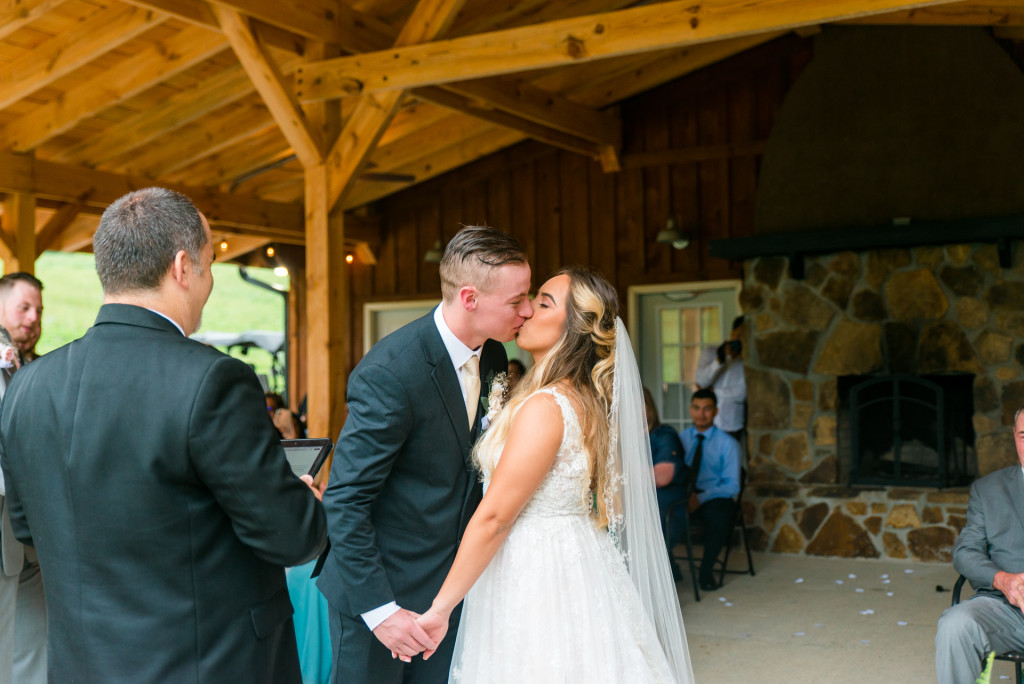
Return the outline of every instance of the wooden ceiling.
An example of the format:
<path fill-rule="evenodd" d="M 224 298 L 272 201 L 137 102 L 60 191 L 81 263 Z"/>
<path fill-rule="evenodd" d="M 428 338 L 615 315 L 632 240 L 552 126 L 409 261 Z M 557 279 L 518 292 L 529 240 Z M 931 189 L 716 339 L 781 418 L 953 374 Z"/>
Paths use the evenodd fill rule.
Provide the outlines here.
<path fill-rule="evenodd" d="M 325 163 L 335 168 L 329 193 L 347 210 L 346 239 L 372 240 L 373 223 L 360 219 L 360 207 L 528 138 L 592 157 L 611 173 L 621 166 L 621 125 L 615 103 L 791 31 L 807 32 L 828 21 L 991 26 L 1011 39 L 1024 29 L 1024 0 L 971 2 L 884 0 L 693 0 L 663 2 L 618 0 L 17 0 L 0 0 L 0 194 L 3 198 L 0 258 L 19 252 L 16 225 L 32 224 L 36 255 L 46 249 L 89 250 L 99 211 L 130 188 L 159 184 L 188 192 L 210 219 L 218 239 L 230 238 L 229 259 L 270 241 L 301 244 L 305 237 L 304 170 Z"/>

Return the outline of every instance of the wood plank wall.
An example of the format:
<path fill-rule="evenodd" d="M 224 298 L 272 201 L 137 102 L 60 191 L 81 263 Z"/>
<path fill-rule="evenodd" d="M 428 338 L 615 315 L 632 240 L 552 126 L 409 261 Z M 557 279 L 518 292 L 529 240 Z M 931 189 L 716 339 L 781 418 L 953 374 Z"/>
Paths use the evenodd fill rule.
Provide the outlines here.
<path fill-rule="evenodd" d="M 486 224 L 511 232 L 525 244 L 534 272 L 534 287 L 561 264 L 585 264 L 598 268 L 618 287 L 623 304 L 630 285 L 742 278 L 742 264 L 709 258 L 709 240 L 752 235 L 759 156 L 748 151 L 699 162 L 671 162 L 675 150 L 692 159 L 694 148 L 745 148 L 768 137 L 776 111 L 792 82 L 810 59 L 812 42 L 790 35 L 638 96 L 620 105 L 624 127 L 623 172 L 604 174 L 597 162 L 529 141 L 378 202 L 373 209 L 381 215 L 383 237 L 376 266 L 351 264 L 352 366 L 362 357 L 363 303 L 440 297 L 438 266 L 422 262 L 424 253 L 439 239 L 446 242 L 465 224 Z M 671 213 L 693 238 L 690 247 L 681 251 L 654 241 Z M 666 152 L 653 161 L 650 152 Z"/>

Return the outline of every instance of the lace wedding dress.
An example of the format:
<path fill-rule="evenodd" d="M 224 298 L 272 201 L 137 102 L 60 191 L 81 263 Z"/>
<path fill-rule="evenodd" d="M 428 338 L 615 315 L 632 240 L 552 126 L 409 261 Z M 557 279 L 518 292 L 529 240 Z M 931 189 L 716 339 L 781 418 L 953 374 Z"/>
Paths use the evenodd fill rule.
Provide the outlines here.
<path fill-rule="evenodd" d="M 654 628 L 642 611 L 639 596 L 607 531 L 596 527 L 590 518 L 587 470 L 582 434 L 575 411 L 566 397 L 551 388 L 544 388 L 560 406 L 564 428 L 563 439 L 553 467 L 517 519 L 502 547 L 465 598 L 449 681 L 458 684 L 675 684 Z M 496 462 L 503 445 L 497 445 L 493 460 L 484 455 L 483 462 Z M 485 488 L 491 473 L 485 473 Z"/>

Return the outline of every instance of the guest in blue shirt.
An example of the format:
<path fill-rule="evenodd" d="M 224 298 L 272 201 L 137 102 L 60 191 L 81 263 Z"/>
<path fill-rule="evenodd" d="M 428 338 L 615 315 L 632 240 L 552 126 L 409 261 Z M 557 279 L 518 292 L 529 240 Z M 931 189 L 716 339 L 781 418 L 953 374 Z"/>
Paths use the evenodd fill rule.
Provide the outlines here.
<path fill-rule="evenodd" d="M 669 505 L 686 497 L 687 469 L 683 459 L 684 450 L 678 434 L 671 426 L 661 424 L 653 397 L 648 389 L 644 387 L 643 391 L 650 442 L 654 466 L 654 474 L 660 518 L 664 527 Z M 677 581 L 681 576 L 678 567 L 673 560 L 671 568 Z M 671 557 L 671 549 L 679 540 L 665 537 Z M 681 530 L 684 523 L 675 523 L 670 527 L 674 530 Z M 676 515 L 686 515 L 681 506 L 676 509 Z"/>
<path fill-rule="evenodd" d="M 705 525 L 704 551 L 699 574 L 700 588 L 705 591 L 717 589 L 718 585 L 714 578 L 714 563 L 727 539 L 732 527 L 735 505 L 734 497 L 738 495 L 740 487 L 740 450 L 738 442 L 730 435 L 714 426 L 714 419 L 718 412 L 716 396 L 712 390 L 702 389 L 693 394 L 689 410 L 693 425 L 682 432 L 681 437 L 685 452 L 685 462 L 688 468 L 693 467 L 697 451 L 702 453 L 696 481 L 696 491 L 689 503 L 692 519 L 701 519 Z"/>

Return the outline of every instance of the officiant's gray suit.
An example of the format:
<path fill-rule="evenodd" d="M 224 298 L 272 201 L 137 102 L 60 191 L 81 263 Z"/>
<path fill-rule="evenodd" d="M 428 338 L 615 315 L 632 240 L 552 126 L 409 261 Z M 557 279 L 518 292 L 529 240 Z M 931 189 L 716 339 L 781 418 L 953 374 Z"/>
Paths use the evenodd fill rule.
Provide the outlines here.
<path fill-rule="evenodd" d="M 999 651 L 1024 648 L 1024 615 L 1019 608 L 1010 605 L 1002 593 L 992 587 L 992 581 L 997 572 L 1024 573 L 1024 474 L 1020 465 L 1014 465 L 977 480 L 971 487 L 966 523 L 953 550 L 953 567 L 968 579 L 976 592 L 975 597 L 946 610 L 940 620 L 936 640 L 936 664 L 940 683 L 955 682 L 974 682 L 981 669 L 980 664 L 989 649 Z"/>
<path fill-rule="evenodd" d="M 17 538 L 37 548 L 49 614 L 48 662 L 51 683 L 104 684 L 125 682 L 289 684 L 301 681 L 283 566 L 301 563 L 319 553 L 325 540 L 326 515 L 307 486 L 292 474 L 266 411 L 262 390 L 252 370 L 239 361 L 185 337 L 170 321 L 143 307 L 107 303 L 86 335 L 17 371 L 7 391 L 0 417 L 0 443 L 12 523 Z"/>
<path fill-rule="evenodd" d="M 458 376 L 431 313 L 409 324 L 377 343 L 352 372 L 347 388 L 348 417 L 339 438 L 324 502 L 327 510 L 331 548 L 317 584 L 332 608 L 332 639 L 335 649 L 332 681 L 347 684 L 446 683 L 459 612 L 453 612 L 449 635 L 428 662 L 417 656 L 409 666 L 391 658 L 389 651 L 375 638 L 360 615 L 394 601 L 402 608 L 422 614 L 430 605 L 453 563 L 461 536 L 481 497 L 481 487 L 471 461 L 471 446 L 480 433 L 482 412 L 479 408 L 471 429 Z M 481 397 L 486 397 L 492 376 L 508 369 L 503 346 L 488 340 L 483 346 L 480 362 Z"/>

